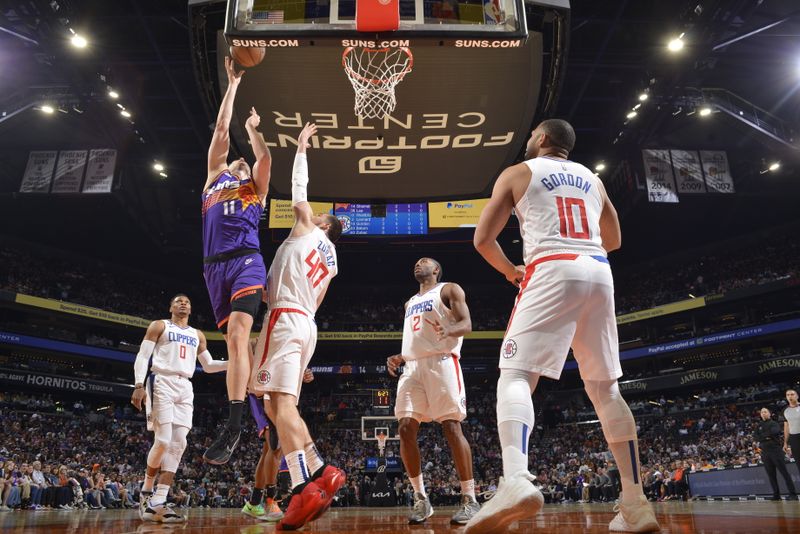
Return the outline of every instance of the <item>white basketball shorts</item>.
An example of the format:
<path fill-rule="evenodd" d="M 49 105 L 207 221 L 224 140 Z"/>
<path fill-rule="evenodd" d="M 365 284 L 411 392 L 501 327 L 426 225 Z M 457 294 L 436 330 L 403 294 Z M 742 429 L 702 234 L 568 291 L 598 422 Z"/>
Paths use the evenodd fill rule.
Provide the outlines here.
<path fill-rule="evenodd" d="M 403 373 L 399 379 L 395 409 L 395 415 L 398 420 L 407 417 L 422 422 L 453 420 L 462 421 L 466 416 L 466 399 L 459 359 L 450 353 L 406 362 Z"/>
<path fill-rule="evenodd" d="M 190 380 L 180 375 L 173 375 L 151 374 L 147 384 L 148 388 L 149 403 L 147 416 L 148 420 L 148 430 L 153 430 L 153 423 L 160 425 L 172 424 L 191 428 L 193 415 L 193 388 Z"/>
<path fill-rule="evenodd" d="M 587 380 L 607 380 L 619 378 L 622 374 L 619 358 L 618 335 L 615 315 L 613 277 L 606 257 L 569 254 L 558 254 L 539 258 L 528 266 L 501 348 L 499 367 L 534 372 L 553 379 L 559 379 L 571 345 L 582 379 Z"/>
<path fill-rule="evenodd" d="M 260 396 L 272 391 L 292 394 L 299 400 L 303 374 L 313 355 L 317 339 L 317 331 L 316 324 L 306 311 L 299 308 L 282 307 L 270 309 L 266 323 L 259 336 L 254 353 L 254 362 L 249 389 L 251 393 Z"/>

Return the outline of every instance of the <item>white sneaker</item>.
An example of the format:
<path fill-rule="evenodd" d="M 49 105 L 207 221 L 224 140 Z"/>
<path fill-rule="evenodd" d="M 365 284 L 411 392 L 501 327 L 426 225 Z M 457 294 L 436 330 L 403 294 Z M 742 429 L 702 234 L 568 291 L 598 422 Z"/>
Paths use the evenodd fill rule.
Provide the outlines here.
<path fill-rule="evenodd" d="M 631 503 L 626 503 L 620 496 L 620 503 L 614 506 L 614 511 L 619 513 L 612 519 L 609 525 L 609 530 L 619 532 L 632 532 L 639 533 L 660 531 L 660 527 L 651 505 L 644 495 L 640 495 L 638 499 Z"/>
<path fill-rule="evenodd" d="M 543 505 L 544 501 L 543 495 L 531 482 L 536 478 L 526 471 L 521 471 L 506 479 L 501 479 L 494 497 L 485 503 L 477 514 L 466 524 L 465 534 L 485 534 L 506 532 L 512 523 L 536 515 Z"/>

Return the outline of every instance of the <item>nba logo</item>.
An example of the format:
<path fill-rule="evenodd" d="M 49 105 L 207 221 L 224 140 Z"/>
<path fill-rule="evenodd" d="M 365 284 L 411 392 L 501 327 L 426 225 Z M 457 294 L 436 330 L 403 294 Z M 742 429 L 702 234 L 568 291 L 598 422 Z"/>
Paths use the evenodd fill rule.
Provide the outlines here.
<path fill-rule="evenodd" d="M 270 382 L 271 376 L 269 372 L 265 370 L 263 370 L 258 372 L 257 377 L 257 382 L 261 384 L 266 384 Z"/>
<path fill-rule="evenodd" d="M 516 355 L 517 349 L 517 343 L 512 339 L 510 339 L 505 342 L 502 350 L 502 354 L 503 358 L 509 359 Z"/>

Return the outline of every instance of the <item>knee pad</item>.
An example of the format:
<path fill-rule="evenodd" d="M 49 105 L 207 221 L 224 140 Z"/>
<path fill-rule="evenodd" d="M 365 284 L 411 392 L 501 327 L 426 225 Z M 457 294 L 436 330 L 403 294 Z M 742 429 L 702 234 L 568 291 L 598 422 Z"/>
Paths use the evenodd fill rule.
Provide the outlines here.
<path fill-rule="evenodd" d="M 538 381 L 538 374 L 514 369 L 502 369 L 497 387 L 497 400 L 496 411 L 498 424 L 508 421 L 518 421 L 532 428 L 534 421 L 534 413 L 532 401 L 532 393 Z"/>
<path fill-rule="evenodd" d="M 628 441 L 637 439 L 636 425 L 631 411 L 621 395 L 616 379 L 606 381 L 585 381 L 585 388 L 598 416 L 607 442 L 614 443 Z"/>

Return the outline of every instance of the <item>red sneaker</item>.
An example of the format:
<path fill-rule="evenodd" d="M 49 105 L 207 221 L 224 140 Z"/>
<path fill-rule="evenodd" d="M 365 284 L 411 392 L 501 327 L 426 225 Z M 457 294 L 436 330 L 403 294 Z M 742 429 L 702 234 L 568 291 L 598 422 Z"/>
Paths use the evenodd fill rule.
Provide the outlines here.
<path fill-rule="evenodd" d="M 288 508 L 285 513 L 284 517 L 276 526 L 276 530 L 295 530 L 299 529 L 312 519 L 315 515 L 323 513 L 327 497 L 324 491 L 313 480 L 306 483 L 301 492 L 297 493 L 293 493 Z"/>
<path fill-rule="evenodd" d="M 314 521 L 326 512 L 330 506 L 334 497 L 338 491 L 346 482 L 346 475 L 344 471 L 331 465 L 326 465 L 323 469 L 315 474 L 315 478 L 312 479 L 319 487 L 323 489 L 326 495 L 325 506 L 316 514 L 308 521 Z"/>

